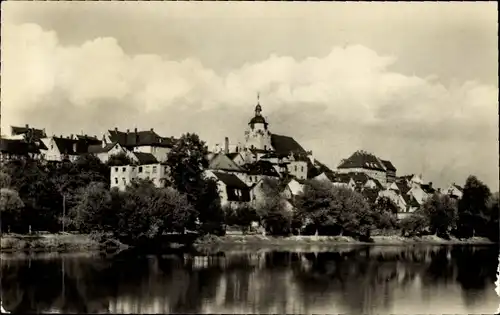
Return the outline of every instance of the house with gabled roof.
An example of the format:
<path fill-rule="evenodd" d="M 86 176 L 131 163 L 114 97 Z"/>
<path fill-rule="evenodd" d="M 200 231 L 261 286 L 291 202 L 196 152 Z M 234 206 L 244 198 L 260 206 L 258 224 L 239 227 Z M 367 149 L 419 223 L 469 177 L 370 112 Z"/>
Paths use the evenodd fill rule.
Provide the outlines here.
<path fill-rule="evenodd" d="M 280 175 L 271 162 L 264 160 L 260 160 L 253 163 L 250 163 L 243 165 L 246 175 L 245 179 L 245 183 L 250 186 L 264 179 L 279 179 Z"/>
<path fill-rule="evenodd" d="M 27 142 L 24 140 L 12 139 L 8 139 L 0 138 L 0 161 L 4 162 L 13 159 L 38 159 L 41 155 L 40 146 L 32 142 Z"/>
<path fill-rule="evenodd" d="M 381 159 L 381 161 L 386 171 L 386 179 L 387 183 L 391 183 L 395 181 L 396 179 L 396 174 L 397 170 L 393 164 L 390 161 Z"/>
<path fill-rule="evenodd" d="M 336 172 L 341 173 L 353 173 L 351 172 L 363 173 L 377 180 L 384 186 L 387 184 L 387 174 L 386 167 L 382 161 L 379 158 L 372 154 L 364 151 L 356 151 L 348 158 L 341 161 L 337 168 Z"/>
<path fill-rule="evenodd" d="M 128 150 L 123 147 L 117 142 L 107 143 L 103 142 L 100 144 L 90 145 L 88 149 L 88 153 L 92 154 L 99 158 L 103 164 L 107 162 L 111 156 L 120 154 L 124 154 L 133 160 L 137 160 L 135 156 L 132 152 Z"/>
<path fill-rule="evenodd" d="M 218 186 L 219 194 L 222 206 L 227 206 L 233 208 L 242 206 L 244 204 L 248 204 L 251 202 L 250 187 L 248 186 L 240 179 L 236 175 L 229 173 L 225 173 L 213 170 L 205 170 L 205 176 L 212 179 L 216 180 Z"/>
<path fill-rule="evenodd" d="M 45 128 L 41 129 L 30 127 L 27 123 L 24 127 L 12 126 L 11 127 L 11 135 L 10 139 L 13 139 L 24 140 L 28 142 L 33 142 L 38 141 L 43 138 L 47 137 L 46 135 Z"/>
<path fill-rule="evenodd" d="M 146 131 L 138 131 L 136 127 L 133 132 L 128 129 L 124 132 L 116 128 L 113 130 L 108 130 L 104 136 L 102 141 L 106 144 L 117 142 L 125 149 L 135 152 L 140 152 L 153 154 L 159 161 L 163 162 L 167 160 L 167 155 L 175 144 L 176 140 L 173 138 L 160 137 L 152 128 Z"/>
<path fill-rule="evenodd" d="M 43 159 L 50 161 L 62 161 L 64 160 L 75 161 L 80 155 L 87 154 L 90 146 L 101 144 L 100 140 L 94 139 L 78 139 L 72 135 L 65 137 L 61 136 L 54 136 L 40 139 L 44 146 L 44 148 L 40 150 Z"/>
<path fill-rule="evenodd" d="M 445 191 L 446 194 L 455 199 L 461 199 L 463 195 L 463 188 L 460 186 L 454 183 L 452 183 Z"/>

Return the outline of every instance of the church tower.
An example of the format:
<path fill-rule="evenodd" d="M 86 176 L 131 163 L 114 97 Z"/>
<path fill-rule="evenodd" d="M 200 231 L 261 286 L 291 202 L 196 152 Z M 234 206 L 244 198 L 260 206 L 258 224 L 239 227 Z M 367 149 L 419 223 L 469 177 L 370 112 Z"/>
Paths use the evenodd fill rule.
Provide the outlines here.
<path fill-rule="evenodd" d="M 255 116 L 250 120 L 248 128 L 245 132 L 245 148 L 250 150 L 255 149 L 269 151 L 267 150 L 272 150 L 271 141 L 271 134 L 268 128 L 268 124 L 265 119 L 261 114 L 262 110 L 258 95 L 257 99 L 258 101 L 255 110 Z"/>

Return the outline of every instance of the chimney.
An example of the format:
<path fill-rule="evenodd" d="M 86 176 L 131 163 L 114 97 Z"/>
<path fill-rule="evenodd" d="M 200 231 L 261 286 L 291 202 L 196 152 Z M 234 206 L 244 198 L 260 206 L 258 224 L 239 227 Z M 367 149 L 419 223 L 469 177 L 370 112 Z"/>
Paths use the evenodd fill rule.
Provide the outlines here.
<path fill-rule="evenodd" d="M 70 139 L 73 139 L 73 134 L 71 134 L 70 137 Z"/>
<path fill-rule="evenodd" d="M 127 134 L 131 131 L 128 129 L 126 129 Z"/>
<path fill-rule="evenodd" d="M 227 154 L 229 153 L 229 139 L 230 138 L 226 137 L 225 138 L 224 153 Z"/>
<path fill-rule="evenodd" d="M 42 130 L 44 135 L 46 135 L 46 131 L 44 127 Z"/>
<path fill-rule="evenodd" d="M 28 128 L 29 128 L 29 124 L 26 124 L 25 127 Z"/>
<path fill-rule="evenodd" d="M 432 188 L 432 184 L 434 183 L 430 182 L 429 181 L 428 185 L 431 189 Z"/>
<path fill-rule="evenodd" d="M 116 126 L 115 128 L 115 132 L 118 132 L 118 128 Z"/>
<path fill-rule="evenodd" d="M 134 132 L 137 133 L 137 128 L 134 128 Z"/>
<path fill-rule="evenodd" d="M 151 128 L 150 131 L 153 132 L 154 132 L 154 128 Z"/>

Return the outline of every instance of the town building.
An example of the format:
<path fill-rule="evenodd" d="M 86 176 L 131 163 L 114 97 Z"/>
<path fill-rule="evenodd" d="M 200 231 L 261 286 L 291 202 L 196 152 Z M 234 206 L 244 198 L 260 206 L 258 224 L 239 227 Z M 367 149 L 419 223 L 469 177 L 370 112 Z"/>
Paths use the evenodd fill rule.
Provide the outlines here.
<path fill-rule="evenodd" d="M 226 207 L 235 208 L 240 207 L 244 205 L 249 205 L 252 199 L 251 196 L 250 187 L 245 184 L 242 180 L 235 175 L 230 173 L 226 173 L 213 170 L 206 170 L 205 173 L 206 178 L 214 179 L 217 183 L 221 202 L 221 206 Z"/>
<path fill-rule="evenodd" d="M 161 163 L 150 153 L 132 152 L 136 162 L 134 165 L 112 166 L 110 170 L 110 188 L 117 188 L 123 191 L 136 180 L 150 180 L 157 188 L 165 187 L 169 177 L 169 167 L 163 163 Z"/>
<path fill-rule="evenodd" d="M 376 156 L 368 152 L 359 150 L 355 152 L 348 158 L 341 161 L 336 170 L 339 173 L 351 173 L 355 172 L 359 173 L 363 173 L 378 181 L 385 187 L 396 179 L 396 169 L 390 161 L 382 160 Z"/>
<path fill-rule="evenodd" d="M 120 131 L 115 126 L 115 129 L 107 131 L 102 140 L 105 146 L 114 143 L 118 143 L 123 148 L 132 152 L 139 152 L 152 154 L 160 162 L 166 162 L 168 154 L 174 145 L 176 140 L 172 138 L 161 137 L 155 132 L 153 128 L 147 131 L 138 131 L 136 127 L 133 132 L 128 129 L 124 132 Z"/>
<path fill-rule="evenodd" d="M 457 185 L 454 183 L 452 183 L 445 191 L 446 194 L 455 199 L 461 199 L 463 195 L 463 189 L 461 186 Z"/>
<path fill-rule="evenodd" d="M 61 161 L 65 160 L 74 161 L 81 155 L 88 153 L 89 146 L 96 145 L 100 144 L 102 142 L 96 138 L 78 138 L 71 135 L 66 137 L 60 136 L 53 136 L 40 139 L 43 144 L 43 148 L 40 148 L 41 156 L 44 160 L 49 161 Z"/>

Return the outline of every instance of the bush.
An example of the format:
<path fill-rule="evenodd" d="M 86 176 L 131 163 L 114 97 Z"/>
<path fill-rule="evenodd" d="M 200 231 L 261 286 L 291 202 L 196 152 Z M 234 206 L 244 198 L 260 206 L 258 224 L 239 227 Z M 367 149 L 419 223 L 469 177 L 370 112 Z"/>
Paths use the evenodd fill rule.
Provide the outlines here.
<path fill-rule="evenodd" d="M 419 213 L 414 213 L 401 221 L 400 224 L 402 233 L 402 237 L 403 236 L 407 237 L 420 236 L 424 234 L 427 230 L 428 224 L 428 219 L 423 215 Z"/>

